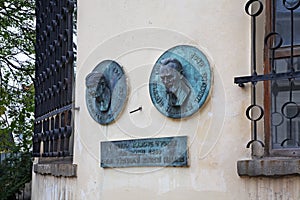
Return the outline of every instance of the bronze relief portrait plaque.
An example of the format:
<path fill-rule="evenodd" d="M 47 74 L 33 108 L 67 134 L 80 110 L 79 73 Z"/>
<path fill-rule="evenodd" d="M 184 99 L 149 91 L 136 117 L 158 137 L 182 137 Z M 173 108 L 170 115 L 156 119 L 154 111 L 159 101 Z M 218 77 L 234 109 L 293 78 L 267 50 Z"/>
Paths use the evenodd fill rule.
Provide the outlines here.
<path fill-rule="evenodd" d="M 115 120 L 123 109 L 127 96 L 127 86 L 126 77 L 123 69 L 117 62 L 110 60 L 104 60 L 95 67 L 93 71 L 86 76 L 86 103 L 90 116 L 97 122 L 103 125 L 107 125 Z"/>
<path fill-rule="evenodd" d="M 179 45 L 168 50 L 161 55 L 156 62 L 151 73 L 149 83 L 149 90 L 151 99 L 154 105 L 159 112 L 168 117 L 178 119 L 187 117 L 192 115 L 200 109 L 200 108 L 205 102 L 210 92 L 212 75 L 210 64 L 206 56 L 196 47 L 187 45 Z"/>

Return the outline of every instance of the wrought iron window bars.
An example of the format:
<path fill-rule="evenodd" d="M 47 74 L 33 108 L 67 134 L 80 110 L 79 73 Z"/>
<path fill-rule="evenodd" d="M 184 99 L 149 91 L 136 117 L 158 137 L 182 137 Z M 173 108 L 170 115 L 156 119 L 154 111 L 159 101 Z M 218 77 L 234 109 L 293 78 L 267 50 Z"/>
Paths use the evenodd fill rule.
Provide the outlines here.
<path fill-rule="evenodd" d="M 36 60 L 35 85 L 35 122 L 33 140 L 33 156 L 37 157 L 60 156 L 69 156 L 71 150 L 72 144 L 70 140 L 73 130 L 72 120 L 73 116 L 72 103 L 73 103 L 74 61 L 73 38 L 73 18 L 75 2 L 71 0 L 36 0 Z"/>
<path fill-rule="evenodd" d="M 257 74 L 257 64 L 256 55 L 257 51 L 256 46 L 256 40 L 257 18 L 262 12 L 264 8 L 262 2 L 258 0 L 251 0 L 246 3 L 245 8 L 245 12 L 251 17 L 252 29 L 252 45 L 251 43 L 252 64 L 251 68 L 252 72 L 251 76 L 235 77 L 234 79 L 234 83 L 243 88 L 245 83 L 251 83 L 252 93 L 252 101 L 250 106 L 246 110 L 246 115 L 248 119 L 252 121 L 252 140 L 248 142 L 246 147 L 249 148 L 252 143 L 256 142 L 260 143 L 263 148 L 265 145 L 265 143 L 258 139 L 258 130 L 257 125 L 258 121 L 262 119 L 264 115 L 264 108 L 257 104 L 257 92 L 256 87 L 258 82 L 263 81 L 272 81 L 272 87 L 278 86 L 276 81 L 283 80 L 287 80 L 289 83 L 289 97 L 288 101 L 283 104 L 279 112 L 275 110 L 271 115 L 278 114 L 279 116 L 288 120 L 289 124 L 288 136 L 283 140 L 281 142 L 281 147 L 283 147 L 286 142 L 291 140 L 295 140 L 292 136 L 292 131 L 293 121 L 299 114 L 299 106 L 296 102 L 293 97 L 293 92 L 295 87 L 294 83 L 296 79 L 300 77 L 300 71 L 296 71 L 294 67 L 294 12 L 300 5 L 300 0 L 289 2 L 289 0 L 283 0 L 282 2 L 284 6 L 290 13 L 290 38 L 291 42 L 290 47 L 289 63 L 287 72 L 281 73 L 276 73 L 275 64 L 275 52 L 282 46 L 283 40 L 280 33 L 275 32 L 275 29 L 273 27 L 271 33 L 267 34 L 264 40 L 264 44 L 270 52 L 270 73 L 266 74 Z M 290 114 L 287 111 L 287 110 L 289 106 L 294 106 L 297 108 L 295 113 Z M 252 113 L 255 108 L 260 113 L 254 117 L 251 113 Z M 250 9 L 255 3 L 256 9 Z M 251 10 L 256 10 L 252 13 Z M 276 126 L 280 125 L 280 123 L 275 125 Z M 273 100 L 276 101 L 276 98 Z"/>

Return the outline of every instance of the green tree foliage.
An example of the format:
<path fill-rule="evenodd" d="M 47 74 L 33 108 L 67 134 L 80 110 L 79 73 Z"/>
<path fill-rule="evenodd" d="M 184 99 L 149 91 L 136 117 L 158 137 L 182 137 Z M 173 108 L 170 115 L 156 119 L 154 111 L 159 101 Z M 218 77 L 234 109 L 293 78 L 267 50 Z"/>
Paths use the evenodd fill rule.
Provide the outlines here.
<path fill-rule="evenodd" d="M 33 127 L 34 95 L 33 77 L 34 75 L 34 52 L 35 30 L 34 14 L 35 0 L 0 0 L 0 152 L 10 152 L 11 157 L 1 162 L 0 167 L 0 199 L 8 199 L 17 192 L 27 182 L 31 180 L 31 160 L 30 156 Z"/>

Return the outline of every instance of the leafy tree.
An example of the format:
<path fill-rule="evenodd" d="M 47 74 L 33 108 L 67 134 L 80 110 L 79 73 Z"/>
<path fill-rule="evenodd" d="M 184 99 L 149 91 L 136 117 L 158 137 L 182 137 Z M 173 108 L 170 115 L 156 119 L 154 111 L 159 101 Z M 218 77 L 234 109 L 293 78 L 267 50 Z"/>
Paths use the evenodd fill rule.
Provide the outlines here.
<path fill-rule="evenodd" d="M 34 49 L 35 33 L 34 14 L 35 0 L 0 0 L 0 152 L 10 152 L 10 157 L 0 163 L 0 199 L 10 199 L 23 187 L 25 183 L 31 181 L 31 141 L 33 129 L 34 93 L 33 79 L 34 73 Z"/>

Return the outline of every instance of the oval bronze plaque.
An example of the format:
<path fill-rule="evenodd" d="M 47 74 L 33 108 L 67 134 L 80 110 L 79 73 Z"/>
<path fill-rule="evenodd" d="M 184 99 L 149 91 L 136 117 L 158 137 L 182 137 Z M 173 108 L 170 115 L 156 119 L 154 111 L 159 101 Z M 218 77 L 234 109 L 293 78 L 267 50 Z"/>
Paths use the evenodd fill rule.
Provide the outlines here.
<path fill-rule="evenodd" d="M 204 54 L 197 48 L 189 45 L 179 45 L 168 50 L 159 57 L 152 70 L 149 83 L 149 89 L 152 102 L 159 112 L 170 118 L 182 118 L 190 116 L 199 110 L 202 105 L 203 105 L 209 94 L 211 85 L 211 68 L 208 60 Z"/>
<path fill-rule="evenodd" d="M 110 60 L 104 60 L 97 65 L 91 73 L 87 75 L 86 80 L 86 103 L 89 113 L 94 120 L 101 124 L 105 125 L 110 123 L 114 121 L 118 116 L 122 110 L 127 97 L 127 88 L 126 77 L 123 69 L 117 62 Z"/>

